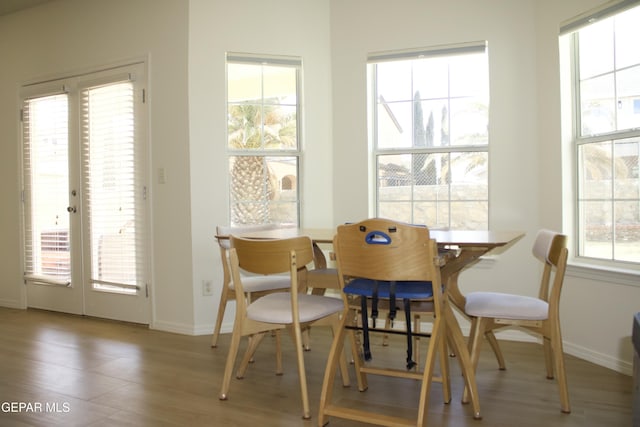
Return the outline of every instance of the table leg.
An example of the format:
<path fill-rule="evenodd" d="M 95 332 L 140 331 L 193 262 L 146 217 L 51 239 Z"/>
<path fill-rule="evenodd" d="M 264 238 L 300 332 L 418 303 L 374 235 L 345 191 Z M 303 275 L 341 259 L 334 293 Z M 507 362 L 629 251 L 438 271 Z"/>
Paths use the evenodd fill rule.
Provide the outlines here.
<path fill-rule="evenodd" d="M 448 301 L 444 305 L 444 314 L 446 322 L 447 334 L 450 339 L 449 341 L 454 347 L 455 354 L 457 355 L 465 382 L 465 389 L 470 397 L 473 408 L 473 415 L 475 419 L 481 419 L 480 406 L 475 375 L 475 371 L 473 367 L 467 345 L 462 334 L 460 327 Z M 469 403 L 463 397 L 462 403 Z"/>
<path fill-rule="evenodd" d="M 447 284 L 447 290 L 449 294 L 449 298 L 456 307 L 464 313 L 464 309 L 466 301 L 465 297 L 460 290 L 458 284 L 458 277 L 461 272 L 479 261 L 480 257 L 487 253 L 488 249 L 481 247 L 464 247 L 456 257 L 447 261 L 445 265 L 441 269 L 442 281 Z"/>
<path fill-rule="evenodd" d="M 327 267 L 327 263 L 326 258 L 322 250 L 316 242 L 314 240 L 313 244 L 314 262 L 314 268 L 319 269 L 326 269 Z"/>

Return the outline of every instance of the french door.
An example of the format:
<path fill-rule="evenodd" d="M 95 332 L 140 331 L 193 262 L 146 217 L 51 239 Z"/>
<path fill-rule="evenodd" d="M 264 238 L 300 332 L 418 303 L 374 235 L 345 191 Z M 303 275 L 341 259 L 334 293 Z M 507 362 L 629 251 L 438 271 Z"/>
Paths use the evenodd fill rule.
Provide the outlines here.
<path fill-rule="evenodd" d="M 24 279 L 27 289 L 27 305 L 31 307 L 149 324 L 150 312 L 149 294 L 148 225 L 146 171 L 147 145 L 144 93 L 145 64 L 134 64 L 70 78 L 29 85 L 23 88 L 22 122 L 23 132 L 23 172 Z"/>

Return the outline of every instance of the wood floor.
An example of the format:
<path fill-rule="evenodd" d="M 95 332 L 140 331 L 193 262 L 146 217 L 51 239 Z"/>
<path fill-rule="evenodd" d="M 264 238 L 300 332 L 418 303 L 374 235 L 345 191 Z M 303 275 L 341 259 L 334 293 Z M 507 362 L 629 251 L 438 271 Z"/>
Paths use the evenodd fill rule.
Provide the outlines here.
<path fill-rule="evenodd" d="M 210 336 L 186 336 L 149 330 L 141 326 L 34 310 L 0 309 L 0 426 L 119 426 L 258 426 L 262 427 L 316 426 L 319 395 L 324 367 L 330 343 L 330 334 L 320 328 L 312 331 L 312 350 L 305 353 L 313 418 L 309 421 L 302 420 L 297 376 L 289 338 L 283 338 L 285 375 L 275 376 L 274 339 L 264 340 L 244 380 L 232 379 L 229 400 L 220 402 L 218 395 L 229 337 L 222 335 L 217 349 L 210 348 Z M 477 377 L 483 420 L 473 420 L 470 406 L 461 404 L 462 379 L 455 359 L 451 359 L 453 402 L 443 405 L 440 384 L 434 384 L 429 403 L 428 426 L 509 427 L 540 427 L 630 426 L 632 378 L 570 356 L 566 357 L 572 414 L 560 413 L 556 383 L 545 378 L 541 346 L 531 343 L 502 342 L 508 370 L 499 372 L 488 348 L 482 355 Z M 375 405 L 387 411 L 412 415 L 418 391 L 414 381 L 369 376 L 369 391 L 360 393 L 354 385 L 344 389 L 337 380 L 335 397 L 356 406 Z M 403 364 L 404 344 L 383 348 L 379 339 L 372 337 L 374 360 L 391 356 Z M 360 426 L 364 425 L 331 418 L 329 427 Z"/>

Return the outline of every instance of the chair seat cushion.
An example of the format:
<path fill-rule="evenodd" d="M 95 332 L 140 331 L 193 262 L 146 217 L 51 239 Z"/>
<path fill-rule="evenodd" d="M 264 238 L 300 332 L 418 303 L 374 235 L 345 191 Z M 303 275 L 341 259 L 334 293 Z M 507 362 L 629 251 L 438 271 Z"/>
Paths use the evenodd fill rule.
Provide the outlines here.
<path fill-rule="evenodd" d="M 285 289 L 290 287 L 290 280 L 289 276 L 269 275 L 263 276 L 242 276 L 242 285 L 245 293 L 251 293 L 255 292 L 279 289 Z M 229 287 L 234 290 L 234 284 L 232 280 Z"/>
<path fill-rule="evenodd" d="M 466 295 L 465 311 L 469 316 L 525 320 L 544 320 L 548 318 L 548 303 L 538 298 L 503 293 L 491 292 L 472 292 Z"/>
<path fill-rule="evenodd" d="M 291 294 L 288 292 L 280 292 L 267 295 L 258 299 L 247 307 L 247 318 L 254 320 L 268 323 L 283 324 L 291 324 L 293 321 L 291 311 Z M 344 308 L 344 304 L 342 299 L 335 298 L 316 295 L 303 294 L 298 296 L 298 306 L 300 321 L 302 323 L 314 321 L 332 314 L 341 312 Z"/>
<path fill-rule="evenodd" d="M 403 299 L 425 299 L 433 297 L 432 282 L 414 281 L 398 281 L 396 284 L 396 298 Z M 375 281 L 370 279 L 357 278 L 348 283 L 343 290 L 346 294 L 348 294 L 372 297 L 375 286 Z M 387 281 L 378 281 L 378 298 L 389 298 L 391 286 L 391 282 Z"/>

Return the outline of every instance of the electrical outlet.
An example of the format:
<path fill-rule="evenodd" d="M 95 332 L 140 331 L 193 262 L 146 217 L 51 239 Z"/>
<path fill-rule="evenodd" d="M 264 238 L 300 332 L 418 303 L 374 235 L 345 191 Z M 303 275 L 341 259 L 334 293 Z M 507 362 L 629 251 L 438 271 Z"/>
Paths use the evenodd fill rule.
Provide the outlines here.
<path fill-rule="evenodd" d="M 212 296 L 213 294 L 212 281 L 210 280 L 203 280 L 202 283 L 202 290 L 203 296 Z"/>

